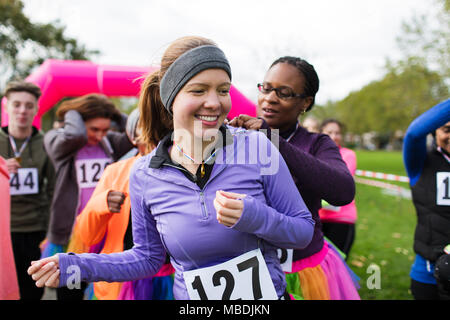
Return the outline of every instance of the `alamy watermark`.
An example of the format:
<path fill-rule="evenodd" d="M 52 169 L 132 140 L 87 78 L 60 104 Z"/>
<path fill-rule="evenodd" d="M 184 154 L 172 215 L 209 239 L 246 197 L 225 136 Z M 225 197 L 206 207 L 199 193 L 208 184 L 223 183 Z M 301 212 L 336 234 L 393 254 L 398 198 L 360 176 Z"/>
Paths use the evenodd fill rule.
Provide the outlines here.
<path fill-rule="evenodd" d="M 381 289 L 381 270 L 380 268 L 377 264 L 373 263 L 367 267 L 366 272 L 366 273 L 371 275 L 367 278 L 366 283 L 367 288 L 371 290 L 376 289 Z"/>
<path fill-rule="evenodd" d="M 69 275 L 66 282 L 66 287 L 71 290 L 74 289 L 81 289 L 81 271 L 79 266 L 75 265 L 71 265 L 67 267 L 66 273 L 69 274 Z"/>

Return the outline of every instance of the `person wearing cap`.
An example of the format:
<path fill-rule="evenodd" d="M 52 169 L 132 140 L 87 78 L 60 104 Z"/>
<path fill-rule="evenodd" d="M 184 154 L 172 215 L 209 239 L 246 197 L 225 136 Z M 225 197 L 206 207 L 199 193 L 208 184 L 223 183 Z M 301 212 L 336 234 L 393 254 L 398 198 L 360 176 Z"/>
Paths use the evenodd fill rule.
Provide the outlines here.
<path fill-rule="evenodd" d="M 415 300 L 430 300 L 445 299 L 441 295 L 435 274 L 436 261 L 445 253 L 444 249 L 450 242 L 450 115 L 450 98 L 429 109 L 414 120 L 409 126 L 405 135 L 403 149 L 403 159 L 410 182 L 413 203 L 417 214 L 417 224 L 415 230 L 413 248 L 416 256 L 410 271 L 411 283 L 411 292 Z M 426 142 L 428 134 L 432 134 L 434 138 L 432 147 L 428 151 Z"/>
<path fill-rule="evenodd" d="M 72 237 L 68 247 L 68 252 L 89 252 L 89 247 L 104 241 L 103 247 L 100 253 L 120 252 L 131 249 L 133 245 L 130 196 L 129 195 L 129 173 L 136 160 L 147 153 L 147 148 L 139 139 L 137 124 L 139 117 L 139 110 L 135 109 L 129 116 L 126 123 L 126 133 L 135 147 L 128 154 L 123 156 L 124 159 L 109 165 L 103 173 L 90 199 L 76 220 Z M 154 276 L 130 282 L 94 282 L 94 300 L 170 300 L 173 296 L 172 291 L 173 281 L 170 276 L 174 271 L 169 262 Z"/>
<path fill-rule="evenodd" d="M 151 153 L 135 161 L 130 177 L 130 192 L 134 247 L 128 251 L 106 255 L 84 254 L 62 254 L 33 263 L 28 271 L 38 286 L 70 286 L 76 278 L 81 281 L 126 281 L 154 275 L 164 263 L 166 251 L 170 256 L 174 270 L 174 299 L 271 299 L 286 298 L 286 282 L 277 255 L 277 247 L 303 248 L 308 245 L 313 234 L 314 222 L 291 177 L 288 168 L 277 150 L 264 135 L 254 131 L 239 130 L 222 124 L 230 110 L 231 69 L 225 55 L 211 40 L 199 37 L 184 37 L 173 42 L 163 54 L 160 70 L 147 76 L 142 86 L 139 102 L 141 135 L 146 145 L 158 145 Z M 76 266 L 74 273 L 70 266 Z"/>
<path fill-rule="evenodd" d="M 31 124 L 38 110 L 38 100 L 41 94 L 40 88 L 35 84 L 24 81 L 15 81 L 8 83 L 4 94 L 7 100 L 6 109 L 8 116 L 8 126 L 0 128 L 0 155 L 6 160 L 7 168 L 10 178 L 11 208 L 11 221 L 10 230 L 21 299 L 28 300 L 40 300 L 45 292 L 40 288 L 36 287 L 27 274 L 27 269 L 31 261 L 39 259 L 40 255 L 39 243 L 44 239 L 48 227 L 50 204 L 54 190 L 55 174 L 53 166 L 44 148 L 44 134 Z"/>

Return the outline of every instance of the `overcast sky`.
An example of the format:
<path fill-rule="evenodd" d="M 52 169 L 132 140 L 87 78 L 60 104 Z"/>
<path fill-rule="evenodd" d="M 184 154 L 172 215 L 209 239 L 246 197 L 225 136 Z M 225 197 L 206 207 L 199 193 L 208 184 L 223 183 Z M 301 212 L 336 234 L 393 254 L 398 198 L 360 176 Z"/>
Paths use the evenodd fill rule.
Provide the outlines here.
<path fill-rule="evenodd" d="M 26 14 L 35 22 L 50 22 L 58 19 L 67 27 L 66 34 L 84 44 L 90 49 L 99 49 L 102 55 L 94 58 L 94 62 L 105 64 L 142 66 L 157 64 L 167 44 L 179 37 L 187 35 L 201 35 L 212 39 L 223 49 L 231 64 L 235 86 L 252 100 L 256 101 L 257 92 L 256 83 L 262 80 L 265 72 L 273 60 L 283 55 L 293 55 L 302 57 L 314 65 L 321 81 L 319 93 L 316 98 L 317 104 L 323 104 L 328 100 L 342 99 L 351 92 L 382 76 L 386 57 L 393 59 L 400 57 L 395 39 L 401 32 L 401 23 L 414 15 L 427 14 L 433 5 L 433 0 L 270 0 L 231 0 L 227 1 L 205 0 L 81 0 L 73 1 L 51 0 L 24 0 Z"/>

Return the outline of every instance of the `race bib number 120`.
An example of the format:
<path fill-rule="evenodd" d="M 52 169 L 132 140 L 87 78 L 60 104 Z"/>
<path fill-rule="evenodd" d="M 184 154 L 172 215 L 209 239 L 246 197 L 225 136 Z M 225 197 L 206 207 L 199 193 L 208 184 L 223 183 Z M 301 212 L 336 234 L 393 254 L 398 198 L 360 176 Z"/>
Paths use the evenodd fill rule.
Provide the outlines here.
<path fill-rule="evenodd" d="M 266 264 L 259 248 L 248 252 L 221 264 L 214 266 L 183 272 L 184 278 L 190 299 L 197 300 L 277 300 L 278 298 Z"/>
<path fill-rule="evenodd" d="M 85 160 L 77 160 L 75 163 L 78 183 L 80 188 L 91 188 L 96 186 L 103 172 L 107 165 L 111 163 L 111 159 L 87 159 Z"/>
<path fill-rule="evenodd" d="M 38 168 L 19 168 L 17 173 L 11 175 L 10 180 L 10 195 L 16 195 L 37 194 L 39 191 Z"/>

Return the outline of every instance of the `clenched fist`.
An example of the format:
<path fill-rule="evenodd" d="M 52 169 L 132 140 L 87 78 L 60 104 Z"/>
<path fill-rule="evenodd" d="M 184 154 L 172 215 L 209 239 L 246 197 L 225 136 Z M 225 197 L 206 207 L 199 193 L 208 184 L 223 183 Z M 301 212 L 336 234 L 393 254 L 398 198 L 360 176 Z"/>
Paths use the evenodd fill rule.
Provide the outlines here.
<path fill-rule="evenodd" d="M 122 204 L 123 204 L 126 197 L 126 194 L 122 192 L 118 191 L 110 191 L 107 196 L 107 202 L 109 210 L 113 213 L 119 213 L 121 209 Z"/>
<path fill-rule="evenodd" d="M 228 227 L 232 226 L 238 221 L 242 214 L 244 206 L 243 199 L 246 195 L 230 192 L 220 191 L 216 191 L 216 197 L 214 201 L 214 206 L 216 210 L 218 222 Z"/>

